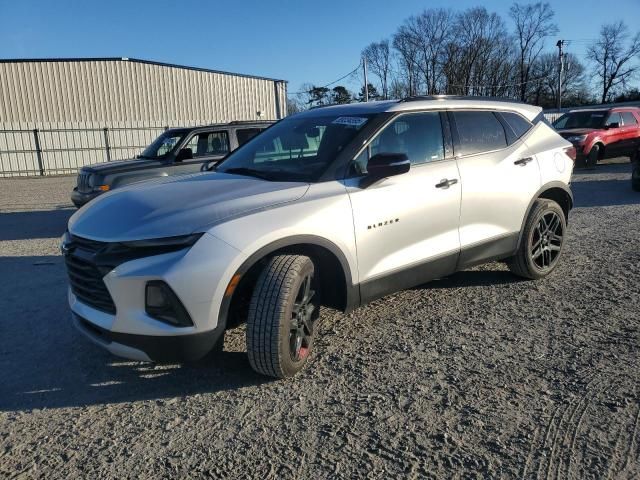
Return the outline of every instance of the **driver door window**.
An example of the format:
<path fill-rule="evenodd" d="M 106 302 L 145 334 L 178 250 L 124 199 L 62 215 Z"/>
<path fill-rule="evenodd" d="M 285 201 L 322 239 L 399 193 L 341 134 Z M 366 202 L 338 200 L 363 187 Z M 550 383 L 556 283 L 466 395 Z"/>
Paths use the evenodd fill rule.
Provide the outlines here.
<path fill-rule="evenodd" d="M 226 131 L 218 131 L 214 132 L 202 132 L 194 135 L 183 148 L 190 148 L 193 154 L 193 158 L 216 156 L 221 156 L 226 155 L 229 151 L 229 146 L 228 135 Z"/>
<path fill-rule="evenodd" d="M 608 118 L 606 122 L 606 126 L 610 127 L 614 124 L 616 124 L 621 127 L 622 123 L 619 113 L 612 113 Z"/>
<path fill-rule="evenodd" d="M 372 156 L 381 153 L 405 153 L 413 166 L 445 159 L 445 151 L 441 121 L 439 112 L 422 112 L 413 114 L 404 114 L 392 122 L 370 142 L 369 146 L 354 160 L 354 168 L 357 174 L 365 174 L 368 161 Z"/>

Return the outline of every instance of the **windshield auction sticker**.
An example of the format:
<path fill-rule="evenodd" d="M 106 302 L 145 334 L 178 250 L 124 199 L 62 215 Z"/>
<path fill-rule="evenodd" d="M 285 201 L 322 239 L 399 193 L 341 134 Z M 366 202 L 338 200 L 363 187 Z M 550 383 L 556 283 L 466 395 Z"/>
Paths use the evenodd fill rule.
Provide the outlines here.
<path fill-rule="evenodd" d="M 331 124 L 350 126 L 348 127 L 360 128 L 367 120 L 367 118 L 361 117 L 337 117 Z"/>

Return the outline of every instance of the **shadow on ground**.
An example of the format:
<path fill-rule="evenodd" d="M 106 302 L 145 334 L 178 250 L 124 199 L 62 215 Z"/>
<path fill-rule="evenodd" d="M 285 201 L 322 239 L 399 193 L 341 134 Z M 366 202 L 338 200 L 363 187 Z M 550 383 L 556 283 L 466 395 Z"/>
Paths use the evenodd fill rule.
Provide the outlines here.
<path fill-rule="evenodd" d="M 6 212 L 0 213 L 0 241 L 34 239 L 59 237 L 64 233 L 68 221 L 71 216 L 76 210 L 66 208 L 46 211 L 34 211 Z"/>
<path fill-rule="evenodd" d="M 0 322 L 0 410 L 28 410 L 36 408 L 54 408 L 169 398 L 200 393 L 239 388 L 262 383 L 269 380 L 254 373 L 244 352 L 223 352 L 215 358 L 209 358 L 190 364 L 177 365 L 144 363 L 119 359 L 93 344 L 73 328 L 66 302 L 66 280 L 62 258 L 53 256 L 35 257 L 0 257 L 0 271 L 7 273 L 2 275 L 0 306 L 3 312 Z"/>
<path fill-rule="evenodd" d="M 630 193 L 635 194 L 632 189 L 630 180 L 612 180 L 608 179 L 594 180 L 581 180 L 572 181 L 571 187 L 574 195 L 574 208 L 589 207 L 601 207 L 640 204 L 640 195 L 630 195 Z"/>

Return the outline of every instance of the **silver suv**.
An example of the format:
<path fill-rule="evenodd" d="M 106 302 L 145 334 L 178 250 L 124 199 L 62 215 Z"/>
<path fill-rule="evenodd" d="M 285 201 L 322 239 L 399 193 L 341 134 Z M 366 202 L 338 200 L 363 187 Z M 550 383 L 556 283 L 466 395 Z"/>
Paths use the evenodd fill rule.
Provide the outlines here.
<path fill-rule="evenodd" d="M 62 243 L 70 280 L 69 299 L 75 325 L 92 340 L 117 355 L 139 360 L 194 360 L 222 347 L 225 329 L 246 322 L 246 345 L 251 367 L 263 374 L 276 377 L 292 376 L 308 363 L 318 327 L 320 305 L 347 312 L 382 296 L 489 261 L 505 260 L 514 274 L 531 279 L 543 278 L 556 267 L 563 251 L 568 215 L 573 203 L 569 183 L 576 150 L 544 121 L 539 108 L 492 99 L 449 97 L 423 97 L 392 101 L 318 108 L 286 118 L 252 139 L 210 172 L 149 182 L 104 194 L 72 217 Z"/>

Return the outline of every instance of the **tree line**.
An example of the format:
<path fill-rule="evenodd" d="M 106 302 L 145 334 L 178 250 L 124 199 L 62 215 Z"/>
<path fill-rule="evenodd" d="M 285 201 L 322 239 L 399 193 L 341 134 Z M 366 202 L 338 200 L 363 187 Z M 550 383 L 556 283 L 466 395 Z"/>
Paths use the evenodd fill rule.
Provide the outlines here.
<path fill-rule="evenodd" d="M 548 2 L 514 3 L 509 10 L 510 29 L 504 18 L 479 6 L 460 11 L 439 8 L 427 9 L 406 19 L 391 37 L 371 43 L 361 51 L 370 73 L 367 88 L 370 99 L 396 99 L 410 96 L 444 94 L 493 96 L 515 99 L 549 108 L 557 105 L 560 62 L 553 40 L 558 31 L 554 11 Z M 570 51 L 572 42 L 566 42 L 562 73 L 562 102 L 565 107 L 612 101 L 640 100 L 640 92 L 630 86 L 640 68 L 640 30 L 634 35 L 623 21 L 601 26 L 597 37 L 588 41 L 584 61 Z M 290 109 L 294 110 L 335 103 L 347 103 L 364 100 L 365 87 L 355 94 L 342 85 L 332 87 L 306 84 L 296 96 L 290 99 Z M 360 69 L 352 75 L 363 75 Z"/>

